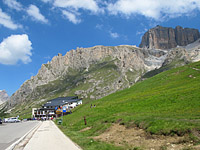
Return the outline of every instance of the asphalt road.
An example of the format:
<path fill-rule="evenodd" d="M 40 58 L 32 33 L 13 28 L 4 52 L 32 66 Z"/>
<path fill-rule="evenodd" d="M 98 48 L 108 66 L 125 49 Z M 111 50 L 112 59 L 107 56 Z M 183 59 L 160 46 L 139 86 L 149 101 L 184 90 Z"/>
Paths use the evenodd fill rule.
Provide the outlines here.
<path fill-rule="evenodd" d="M 0 150 L 3 150 L 10 146 L 12 144 L 23 136 L 35 126 L 40 122 L 37 121 L 29 121 L 25 122 L 13 123 L 8 123 L 0 124 Z"/>

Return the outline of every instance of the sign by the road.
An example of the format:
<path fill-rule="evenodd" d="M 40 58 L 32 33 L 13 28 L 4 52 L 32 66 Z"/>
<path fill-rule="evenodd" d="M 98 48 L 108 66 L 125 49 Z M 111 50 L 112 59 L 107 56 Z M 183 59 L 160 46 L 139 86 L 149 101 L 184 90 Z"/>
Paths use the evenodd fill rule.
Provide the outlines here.
<path fill-rule="evenodd" d="M 66 112 L 66 107 L 63 107 L 63 113 Z"/>

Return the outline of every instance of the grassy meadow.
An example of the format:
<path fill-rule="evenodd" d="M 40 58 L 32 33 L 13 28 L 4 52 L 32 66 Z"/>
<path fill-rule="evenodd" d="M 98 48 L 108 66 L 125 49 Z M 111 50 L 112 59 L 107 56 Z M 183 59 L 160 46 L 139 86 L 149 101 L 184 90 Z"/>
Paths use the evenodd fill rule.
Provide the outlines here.
<path fill-rule="evenodd" d="M 117 147 L 113 145 L 95 140 L 92 137 L 99 135 L 105 131 L 114 123 L 118 123 L 127 127 L 139 127 L 151 134 L 166 135 L 179 135 L 190 134 L 192 139 L 194 139 L 198 145 L 199 140 L 192 135 L 192 131 L 200 131 L 200 62 L 196 62 L 188 65 L 163 72 L 151 78 L 137 83 L 130 88 L 114 93 L 99 100 L 96 100 L 78 107 L 74 109 L 71 115 L 64 116 L 62 125 L 59 125 L 62 131 L 85 150 L 92 150 L 96 149 L 107 150 L 112 150 L 124 149 L 124 147 Z M 91 127 L 87 131 L 79 132 L 87 127 Z M 84 124 L 84 116 L 86 117 L 87 125 Z M 91 104 L 97 106 L 94 108 L 90 108 Z"/>

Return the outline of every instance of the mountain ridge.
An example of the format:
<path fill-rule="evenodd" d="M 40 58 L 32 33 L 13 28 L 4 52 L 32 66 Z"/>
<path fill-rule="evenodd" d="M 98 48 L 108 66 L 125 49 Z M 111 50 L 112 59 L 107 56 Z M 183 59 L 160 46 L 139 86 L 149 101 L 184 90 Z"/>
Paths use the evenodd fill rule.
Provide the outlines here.
<path fill-rule="evenodd" d="M 53 96 L 60 96 L 77 95 L 82 98 L 91 100 L 94 99 L 98 99 L 117 91 L 129 87 L 137 82 L 145 73 L 161 67 L 169 68 L 183 65 L 189 62 L 194 62 L 200 60 L 200 45 L 197 39 L 194 47 L 191 42 L 190 47 L 184 46 L 176 47 L 168 50 L 154 49 L 139 48 L 135 46 L 124 45 L 116 46 L 96 46 L 88 48 L 78 48 L 75 50 L 70 50 L 63 56 L 60 54 L 52 58 L 52 60 L 46 64 L 42 64 L 41 68 L 36 76 L 31 77 L 31 79 L 24 82 L 24 83 L 11 97 L 9 104 L 12 107 L 18 104 L 28 102 L 26 101 L 31 101 L 47 99 Z"/>
<path fill-rule="evenodd" d="M 126 85 L 120 86 L 126 82 L 130 81 L 125 77 L 127 72 L 134 74 L 134 73 L 139 74 L 133 78 L 130 82 L 134 82 L 136 78 L 147 71 L 154 69 L 160 66 L 164 60 L 166 53 L 163 51 L 148 51 L 138 48 L 134 46 L 117 46 L 113 47 L 109 46 L 105 47 L 106 46 L 96 46 L 89 48 L 77 48 L 76 50 L 72 50 L 68 52 L 63 56 L 59 55 L 54 57 L 51 61 L 46 64 L 43 64 L 37 75 L 26 81 L 21 87 L 11 98 L 11 105 L 14 100 L 19 99 L 23 101 L 38 87 L 49 83 L 54 81 L 58 79 L 65 80 L 65 76 L 67 76 L 74 72 L 88 72 L 92 67 L 92 65 L 97 65 L 103 63 L 110 63 L 114 66 L 117 67 L 115 71 L 118 72 L 118 76 L 114 78 L 117 80 L 115 86 L 121 89 L 127 87 Z M 83 81 L 88 79 L 87 83 L 88 82 L 96 82 L 95 88 L 100 89 L 98 85 L 100 81 L 105 79 L 100 79 L 96 81 L 89 75 L 84 77 Z M 78 90 L 73 93 L 75 94 L 84 93 Z M 113 91 L 117 91 L 116 90 L 113 86 Z M 88 97 L 87 95 L 83 98 Z M 151 60 L 148 59 L 151 58 Z"/>

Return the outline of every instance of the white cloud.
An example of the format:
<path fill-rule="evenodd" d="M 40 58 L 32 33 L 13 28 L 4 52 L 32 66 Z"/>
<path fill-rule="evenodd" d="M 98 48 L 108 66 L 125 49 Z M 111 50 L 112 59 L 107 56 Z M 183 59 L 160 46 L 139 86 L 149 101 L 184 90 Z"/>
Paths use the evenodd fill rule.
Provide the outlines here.
<path fill-rule="evenodd" d="M 3 0 L 4 3 L 9 7 L 13 9 L 16 9 L 18 11 L 22 10 L 23 8 L 21 4 L 22 3 L 20 3 L 15 0 Z"/>
<path fill-rule="evenodd" d="M 101 30 L 102 30 L 103 26 L 103 24 L 97 24 L 95 28 Z"/>
<path fill-rule="evenodd" d="M 49 3 L 53 1 L 54 0 L 40 0 L 45 3 Z"/>
<path fill-rule="evenodd" d="M 48 21 L 40 12 L 39 8 L 38 7 L 34 5 L 30 5 L 28 9 L 27 10 L 28 16 L 29 14 L 32 18 L 33 16 L 33 20 L 34 19 L 37 21 L 44 23 L 48 23 Z"/>
<path fill-rule="evenodd" d="M 4 26 L 5 27 L 10 28 L 8 29 L 13 29 L 14 30 L 22 27 L 23 26 L 14 23 L 9 15 L 3 12 L 1 8 L 0 9 L 0 24 Z"/>
<path fill-rule="evenodd" d="M 32 56 L 31 49 L 32 49 L 31 45 L 32 45 L 31 41 L 28 39 L 28 35 L 24 34 L 20 35 L 12 35 L 3 40 L 0 44 L 0 63 L 3 64 L 10 65 L 14 65 L 18 63 L 18 61 L 22 61 L 25 65 L 26 64 L 32 61 L 31 60 L 30 56 Z"/>
<path fill-rule="evenodd" d="M 138 31 L 137 30 L 136 35 L 142 35 L 149 29 L 146 28 L 142 31 Z"/>
<path fill-rule="evenodd" d="M 78 10 L 81 9 L 88 10 L 94 13 L 96 13 L 100 11 L 100 10 L 97 3 L 95 2 L 97 1 L 91 0 L 55 0 L 54 2 L 54 6 L 56 7 L 65 8 Z"/>
<path fill-rule="evenodd" d="M 172 18 L 177 17 L 183 15 L 189 15 L 187 14 L 197 9 L 200 10 L 200 1 L 198 0 L 119 0 L 115 3 L 112 3 L 108 4 L 107 8 L 109 12 L 110 13 L 114 15 L 121 14 L 126 15 L 124 16 L 128 17 L 132 15 L 142 15 L 148 18 L 152 18 L 156 20 L 162 19 L 168 17 L 168 18 Z"/>
<path fill-rule="evenodd" d="M 112 31 L 109 32 L 111 37 L 114 38 L 118 38 L 119 36 L 119 34 L 115 32 L 110 32 Z"/>
<path fill-rule="evenodd" d="M 77 18 L 78 17 L 74 14 L 70 12 L 63 10 L 62 12 L 65 17 L 71 22 L 75 24 L 77 24 L 81 22 L 81 20 Z"/>

